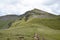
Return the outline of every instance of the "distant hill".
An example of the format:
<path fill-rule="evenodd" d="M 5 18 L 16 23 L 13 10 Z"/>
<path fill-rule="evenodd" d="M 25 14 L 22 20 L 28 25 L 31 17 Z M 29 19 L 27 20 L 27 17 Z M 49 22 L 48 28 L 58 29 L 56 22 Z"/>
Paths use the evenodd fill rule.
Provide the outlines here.
<path fill-rule="evenodd" d="M 40 23 L 53 29 L 55 29 L 60 30 L 60 20 L 59 22 L 60 18 L 60 15 L 55 15 L 41 10 L 37 9 L 32 9 L 34 10 L 30 10 L 26 12 L 22 15 L 20 15 L 20 17 L 18 20 L 19 22 L 19 19 L 21 20 L 20 21 L 23 20 L 27 21 L 26 22 L 30 20 L 30 22 L 34 23 L 37 22 L 35 23 L 39 22 L 40 22 L 39 25 Z M 34 21 L 31 21 L 32 20 Z M 17 24 L 18 26 L 18 23 Z"/>
<path fill-rule="evenodd" d="M 38 33 L 40 38 L 40 40 L 44 40 L 42 39 L 49 40 L 60 40 L 60 16 L 59 15 L 55 15 L 41 10 L 37 9 L 32 9 L 34 10 L 30 10 L 26 12 L 22 15 L 18 16 L 9 16 L 1 17 L 0 26 L 1 29 L 2 27 L 2 31 L 0 28 L 0 40 L 20 40 L 20 37 L 22 37 L 26 40 L 35 40 L 33 38 L 35 33 Z M 5 20 L 5 21 L 4 22 L 4 20 Z M 11 20 L 12 20 L 12 21 L 11 22 Z M 7 27 L 7 25 L 8 25 L 8 26 Z M 4 30 L 4 28 L 5 28 L 5 29 Z"/>
<path fill-rule="evenodd" d="M 18 15 L 6 15 L 4 16 L 0 16 L 0 20 L 5 20 L 3 21 L 12 20 L 16 20 L 18 17 Z"/>
<path fill-rule="evenodd" d="M 18 16 L 16 15 L 6 15 L 4 16 L 0 16 L 0 29 L 5 29 L 9 28 L 9 27 L 12 23 L 13 22 L 18 19 Z"/>
<path fill-rule="evenodd" d="M 23 19 L 24 17 L 28 19 L 28 17 L 39 18 L 49 18 L 49 19 L 53 18 L 51 19 L 59 17 L 57 16 L 59 15 L 55 15 L 44 11 L 37 9 L 32 9 L 34 10 L 30 10 L 26 12 L 24 12 L 26 13 L 22 15 Z"/>
<path fill-rule="evenodd" d="M 30 19 L 30 18 L 34 18 L 47 19 L 51 19 L 58 18 L 59 20 L 60 16 L 55 15 L 41 10 L 37 9 L 32 9 L 34 10 L 30 10 L 19 16 L 17 15 L 10 15 L 0 16 L 0 29 L 5 29 L 10 27 L 12 23 L 16 20 L 23 20 L 24 19 L 26 21 Z"/>

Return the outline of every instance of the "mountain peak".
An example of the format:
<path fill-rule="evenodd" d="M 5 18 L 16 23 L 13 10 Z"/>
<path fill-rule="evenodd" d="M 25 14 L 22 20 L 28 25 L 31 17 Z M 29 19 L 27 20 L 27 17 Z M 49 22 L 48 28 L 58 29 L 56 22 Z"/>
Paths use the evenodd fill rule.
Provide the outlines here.
<path fill-rule="evenodd" d="M 35 7 L 35 9 L 27 11 L 28 12 L 24 12 L 26 13 L 21 16 L 23 16 L 27 19 L 32 18 L 53 18 L 57 16 L 50 13 L 46 12 L 42 10 L 36 9 Z"/>
<path fill-rule="evenodd" d="M 24 13 L 26 14 L 30 13 L 29 14 L 35 13 L 33 14 L 39 14 L 44 15 L 42 14 L 47 15 L 55 15 L 48 12 L 35 8 L 31 10 L 30 10 Z"/>
<path fill-rule="evenodd" d="M 33 10 L 30 10 L 24 13 L 27 15 L 27 14 L 31 15 L 29 14 L 37 15 L 41 15 L 39 16 L 44 15 L 49 15 L 53 16 L 53 14 L 46 12 L 45 11 L 34 8 Z"/>
<path fill-rule="evenodd" d="M 41 10 L 40 10 L 36 8 L 35 8 L 31 10 L 34 11 L 43 11 Z"/>

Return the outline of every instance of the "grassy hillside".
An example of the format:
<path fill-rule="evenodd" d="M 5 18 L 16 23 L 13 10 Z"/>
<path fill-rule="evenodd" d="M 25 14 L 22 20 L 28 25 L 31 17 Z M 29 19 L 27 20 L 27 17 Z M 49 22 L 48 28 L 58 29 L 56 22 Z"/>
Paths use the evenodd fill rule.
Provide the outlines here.
<path fill-rule="evenodd" d="M 52 19 L 42 19 L 36 18 L 32 20 L 28 23 L 33 23 L 33 24 L 37 23 L 38 24 L 42 24 L 51 28 L 54 29 L 60 30 L 60 19 L 56 18 Z"/>
<path fill-rule="evenodd" d="M 44 38 L 46 40 L 60 40 L 60 16 L 55 16 L 57 15 L 50 14 L 47 12 L 42 11 L 37 9 L 33 9 L 35 10 L 28 11 L 24 14 L 20 16 L 19 17 L 19 18 L 12 23 L 9 27 L 8 29 L 0 29 L 0 40 L 21 40 L 19 39 L 22 35 L 23 36 L 25 40 L 35 40 L 33 39 L 34 33 L 38 33 L 40 37 L 40 40 L 42 40 Z M 9 24 L 8 23 L 12 20 L 10 20 L 6 22 L 5 21 L 1 21 L 0 24 L 1 27 L 0 28 L 4 25 Z M 5 26 L 5 28 L 6 28 L 6 27 Z M 6 24 L 5 24 L 5 23 L 6 23 Z"/>
<path fill-rule="evenodd" d="M 6 15 L 4 16 L 0 16 L 0 29 L 6 29 L 10 27 L 10 26 L 13 22 L 14 21 L 19 18 L 18 17 L 17 15 Z"/>
<path fill-rule="evenodd" d="M 7 26 L 5 25 L 9 23 L 10 22 L 0 20 L 0 29 L 1 29 L 5 26 Z"/>
<path fill-rule="evenodd" d="M 43 36 L 45 39 L 46 40 L 60 40 L 60 30 L 57 29 L 60 29 L 59 26 L 60 26 L 59 23 L 60 23 L 59 20 L 55 19 L 50 19 L 52 20 L 48 19 L 42 19 L 36 18 L 32 18 L 27 21 L 23 20 L 16 20 L 9 29 L 1 30 L 0 31 L 0 40 L 7 40 L 9 38 L 11 40 L 19 40 L 20 35 L 21 36 L 24 36 L 25 38 L 25 40 L 33 40 L 33 38 L 32 38 L 34 35 L 34 33 L 39 33 L 40 39 L 42 40 Z M 55 25 L 55 23 L 56 23 L 56 24 Z M 52 27 L 51 28 L 51 26 L 52 26 Z M 55 29 L 56 29 L 56 30 L 55 31 Z"/>
<path fill-rule="evenodd" d="M 15 20 L 8 20 L 6 21 L 0 20 L 0 29 L 8 29 L 14 21 Z"/>

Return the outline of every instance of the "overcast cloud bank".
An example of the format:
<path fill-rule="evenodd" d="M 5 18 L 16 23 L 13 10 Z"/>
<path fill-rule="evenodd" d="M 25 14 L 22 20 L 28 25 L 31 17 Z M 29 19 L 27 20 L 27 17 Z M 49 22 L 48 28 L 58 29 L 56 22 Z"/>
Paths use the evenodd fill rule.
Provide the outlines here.
<path fill-rule="evenodd" d="M 36 8 L 49 12 L 57 15 L 60 15 L 60 0 L 0 0 L 0 16 L 10 14 L 15 14 L 20 15 L 29 10 Z"/>

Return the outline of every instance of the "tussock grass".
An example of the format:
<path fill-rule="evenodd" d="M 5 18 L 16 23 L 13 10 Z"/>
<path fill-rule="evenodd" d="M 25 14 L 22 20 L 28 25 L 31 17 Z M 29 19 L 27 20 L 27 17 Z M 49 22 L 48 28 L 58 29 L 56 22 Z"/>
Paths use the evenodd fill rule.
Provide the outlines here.
<path fill-rule="evenodd" d="M 19 38 L 22 34 L 23 35 L 25 40 L 33 40 L 34 33 L 39 33 L 40 39 L 42 40 L 42 36 L 43 38 L 44 36 L 45 40 L 60 40 L 60 27 L 59 29 L 60 24 L 59 26 L 60 21 L 56 19 L 43 19 L 35 18 L 31 18 L 33 19 L 29 19 L 27 22 L 23 20 L 19 21 L 20 20 L 15 21 L 9 29 L 0 30 L 0 35 L 1 33 L 0 38 L 0 40 L 7 40 L 8 37 L 10 40 L 19 40 Z M 52 27 L 51 28 L 51 26 L 52 26 Z"/>

